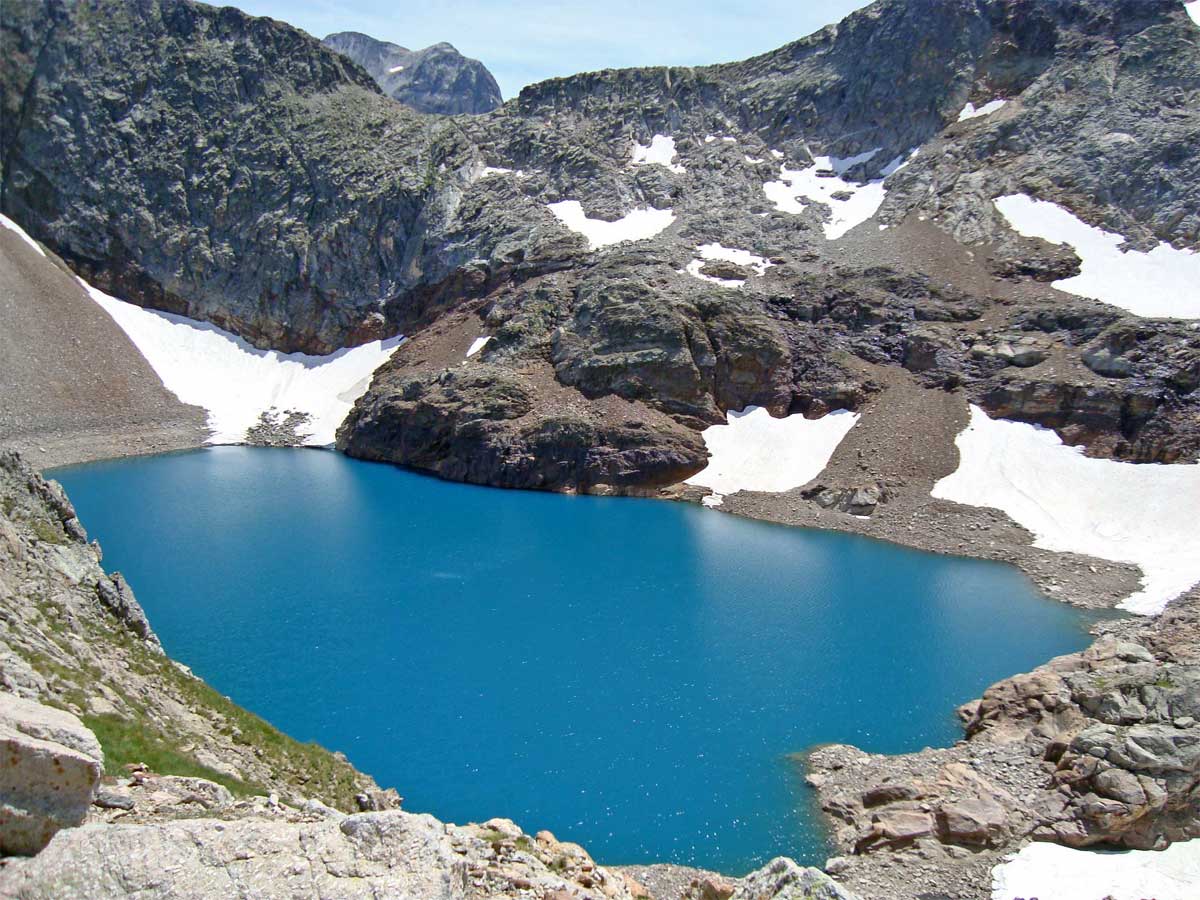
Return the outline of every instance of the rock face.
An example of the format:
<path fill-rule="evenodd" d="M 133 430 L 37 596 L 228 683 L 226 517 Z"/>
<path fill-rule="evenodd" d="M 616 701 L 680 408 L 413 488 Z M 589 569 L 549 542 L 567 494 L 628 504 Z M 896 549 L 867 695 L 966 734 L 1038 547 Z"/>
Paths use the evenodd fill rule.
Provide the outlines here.
<path fill-rule="evenodd" d="M 1088 650 L 1055 659 L 1030 673 L 1003 680 L 960 710 L 968 740 L 948 749 L 891 757 L 870 755 L 843 745 L 813 751 L 808 762 L 824 810 L 834 818 L 840 877 L 869 898 L 895 896 L 888 892 L 938 871 L 944 873 L 939 888 L 986 883 L 986 869 L 1028 840 L 1052 841 L 1074 847 L 1107 846 L 1149 850 L 1200 837 L 1200 660 L 1195 639 L 1200 626 L 1200 591 L 1195 589 L 1175 602 L 1156 620 L 1113 623 Z"/>
<path fill-rule="evenodd" d="M 225 819 L 191 818 L 153 824 L 93 824 L 63 832 L 36 859 L 8 865 L 0 874 L 0 891 L 24 900 L 88 898 L 217 898 L 246 893 L 266 900 L 304 896 L 349 898 L 410 897 L 425 900 L 503 900 L 530 896 L 554 900 L 635 900 L 648 897 L 641 885 L 619 872 L 598 866 L 581 846 L 557 840 L 549 831 L 529 836 L 508 819 L 494 819 L 479 825 L 458 826 L 397 810 L 345 816 L 332 811 L 290 810 L 279 805 L 239 809 L 228 806 L 212 809 Z M 781 858 L 742 880 L 732 891 L 733 900 L 856 900 L 825 874 Z"/>
<path fill-rule="evenodd" d="M 451 44 L 443 42 L 415 51 L 356 32 L 341 32 L 326 36 L 321 43 L 359 64 L 375 79 L 384 93 L 419 112 L 435 114 L 479 114 L 489 112 L 502 104 L 500 87 L 482 62 L 462 56 Z"/>
<path fill-rule="evenodd" d="M 3 22 L 3 137 L 0 207 L 93 284 L 122 299 L 214 322 L 263 346 L 323 353 L 379 334 L 378 301 L 391 293 L 403 263 L 409 231 L 419 212 L 425 138 L 420 116 L 389 101 L 362 69 L 295 29 L 233 10 L 173 0 L 76 4 L 24 0 L 7 6 Z"/>
<path fill-rule="evenodd" d="M 1184 462 L 1200 453 L 1196 377 L 1200 336 L 1176 322 L 1153 326 L 1096 301 L 1069 298 L 1046 283 L 1074 272 L 1079 262 L 1070 250 L 1014 234 L 990 201 L 1016 191 L 1061 203 L 1087 222 L 1120 232 L 1142 250 L 1159 240 L 1194 248 L 1200 235 L 1200 71 L 1192 23 L 1176 0 L 1075 0 L 1031 6 L 1012 0 L 883 0 L 812 36 L 745 62 L 685 69 L 648 68 L 584 74 L 528 87 L 515 101 L 480 117 L 430 117 L 391 103 L 360 67 L 286 25 L 178 0 L 81 5 L 27 1 L 5 16 L 0 207 L 97 285 L 127 299 L 217 322 L 261 346 L 323 352 L 385 334 L 418 335 L 448 316 L 474 312 L 478 333 L 495 337 L 483 361 L 519 381 L 534 366 L 590 403 L 620 397 L 695 431 L 748 403 L 811 415 L 860 404 L 873 391 L 847 361 L 902 367 L 930 387 L 961 391 L 992 413 L 1046 425 L 1093 454 L 1137 461 Z M 397 384 L 429 369 L 410 353 L 400 353 L 344 431 L 343 446 L 355 454 L 423 465 L 430 404 L 393 404 Z M 488 465 L 498 483 L 531 482 L 570 490 L 594 477 L 595 464 L 579 460 L 574 426 L 546 438 L 540 428 L 505 445 L 540 457 L 515 479 L 509 465 Z M 670 210 L 670 223 L 655 236 L 595 249 L 547 207 L 569 199 L 605 227 L 635 210 Z M 657 485 L 676 452 L 659 441 L 643 469 L 644 428 L 606 429 L 585 439 L 615 442 L 622 484 Z M 814 166 L 816 156 L 835 156 L 848 189 L 779 207 L 765 191 L 786 172 Z M 449 455 L 464 458 L 493 423 L 438 396 Z M 833 241 L 825 237 L 835 204 L 870 180 L 881 204 L 874 218 Z M 699 257 L 699 247 L 717 244 L 760 257 L 761 268 Z M 656 135 L 675 141 L 669 167 L 634 158 Z M 957 121 L 965 102 L 1009 101 L 991 115 Z M 541 390 L 531 398 L 539 419 L 555 413 L 538 405 L 563 395 Z M 450 464 L 446 477 L 492 477 Z M 357 37 L 337 41 L 364 54 L 373 46 Z"/>
<path fill-rule="evenodd" d="M 32 855 L 40 851 L 60 828 L 76 826 L 83 822 L 98 784 L 103 764 L 103 755 L 96 737 L 73 715 L 8 693 L 0 693 L 0 752 L 5 762 L 0 768 L 0 855 Z"/>

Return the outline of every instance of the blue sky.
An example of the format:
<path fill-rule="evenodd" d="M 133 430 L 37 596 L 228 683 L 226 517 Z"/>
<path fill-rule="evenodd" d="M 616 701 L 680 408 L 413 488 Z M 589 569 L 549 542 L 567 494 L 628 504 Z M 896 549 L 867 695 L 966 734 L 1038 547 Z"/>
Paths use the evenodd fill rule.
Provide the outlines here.
<path fill-rule="evenodd" d="M 495 75 L 506 99 L 516 95 L 522 86 L 544 79 L 597 69 L 641 65 L 695 65 L 736 60 L 773 49 L 843 18 L 848 12 L 866 5 L 866 0 L 760 0 L 751 7 L 732 3 L 672 0 L 605 0 L 583 3 L 518 0 L 509 3 L 472 0 L 414 3 L 378 0 L 237 0 L 232 4 L 254 15 L 265 15 L 291 23 L 320 38 L 334 31 L 355 30 L 414 49 L 447 40 L 463 53 L 482 60 Z"/>

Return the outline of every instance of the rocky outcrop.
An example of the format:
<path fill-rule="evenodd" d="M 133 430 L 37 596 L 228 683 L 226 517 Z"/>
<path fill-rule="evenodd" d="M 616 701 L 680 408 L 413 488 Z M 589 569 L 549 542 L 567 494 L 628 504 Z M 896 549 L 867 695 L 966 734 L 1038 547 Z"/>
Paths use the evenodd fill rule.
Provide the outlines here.
<path fill-rule="evenodd" d="M 607 404 L 565 403 L 559 406 L 535 402 L 541 393 L 570 394 L 546 375 L 514 373 L 496 366 L 474 364 L 429 376 L 380 375 L 370 403 L 358 404 L 339 433 L 338 447 L 358 457 L 396 462 L 428 470 L 448 479 L 505 487 L 567 490 L 590 493 L 629 493 L 675 484 L 702 468 L 707 455 L 698 435 L 667 418 L 616 400 Z"/>
<path fill-rule="evenodd" d="M 4 761 L 0 768 L 0 855 L 33 855 L 40 851 L 59 829 L 80 825 L 84 820 L 100 778 L 103 756 L 99 743 L 74 715 L 0 691 L 0 754 Z"/>
<path fill-rule="evenodd" d="M 502 96 L 494 77 L 480 61 L 462 56 L 451 44 L 443 42 L 415 51 L 356 32 L 339 32 L 325 37 L 321 43 L 362 66 L 379 85 L 384 93 L 419 112 L 435 114 L 479 114 L 489 112 L 502 104 Z"/>
<path fill-rule="evenodd" d="M 1172 604 L 1160 619 L 1108 624 L 1092 647 L 996 684 L 960 710 L 968 739 L 951 748 L 900 756 L 875 756 L 844 745 L 821 748 L 809 755 L 810 782 L 817 790 L 822 807 L 834 820 L 840 856 L 830 869 L 868 897 L 882 896 L 917 872 L 944 871 L 944 887 L 972 880 L 1006 853 L 1033 839 L 1079 847 L 1102 846 L 1153 849 L 1200 837 L 1200 661 L 1194 640 L 1200 617 L 1200 592 L 1194 590 Z"/>

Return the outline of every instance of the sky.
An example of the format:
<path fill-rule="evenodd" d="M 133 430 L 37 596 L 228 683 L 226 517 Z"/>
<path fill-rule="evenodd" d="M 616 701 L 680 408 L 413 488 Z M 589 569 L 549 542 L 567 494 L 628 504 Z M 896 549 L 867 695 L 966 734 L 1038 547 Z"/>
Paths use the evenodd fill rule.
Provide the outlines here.
<path fill-rule="evenodd" d="M 848 13 L 867 4 L 867 0 L 760 0 L 752 6 L 711 0 L 603 0 L 584 3 L 543 0 L 429 0 L 423 3 L 406 3 L 393 0 L 233 0 L 233 4 L 249 13 L 281 19 L 319 38 L 336 31 L 358 31 L 414 49 L 448 40 L 466 55 L 482 60 L 497 79 L 505 99 L 516 96 L 522 86 L 546 79 L 599 69 L 647 65 L 697 65 L 738 60 L 779 47 L 844 17 Z"/>

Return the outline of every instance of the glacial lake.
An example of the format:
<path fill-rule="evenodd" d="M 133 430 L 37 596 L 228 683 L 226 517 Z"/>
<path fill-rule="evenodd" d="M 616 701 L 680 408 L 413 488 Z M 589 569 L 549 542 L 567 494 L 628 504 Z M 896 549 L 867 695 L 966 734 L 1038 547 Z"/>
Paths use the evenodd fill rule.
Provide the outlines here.
<path fill-rule="evenodd" d="M 825 742 L 849 742 L 874 752 L 896 753 L 952 743 L 962 736 L 952 711 L 995 681 L 1086 645 L 1090 616 L 1041 596 L 1018 570 L 1001 564 L 927 554 L 855 536 L 769 525 L 686 504 L 506 491 L 455 484 L 325 451 L 224 447 L 56 469 L 89 532 L 105 549 L 105 569 L 126 574 L 167 650 L 220 690 L 295 737 L 338 750 L 406 798 L 404 807 L 461 823 L 501 816 L 582 844 L 603 864 L 667 861 L 741 873 L 780 853 L 820 865 L 827 854 L 823 825 L 794 753 Z"/>

